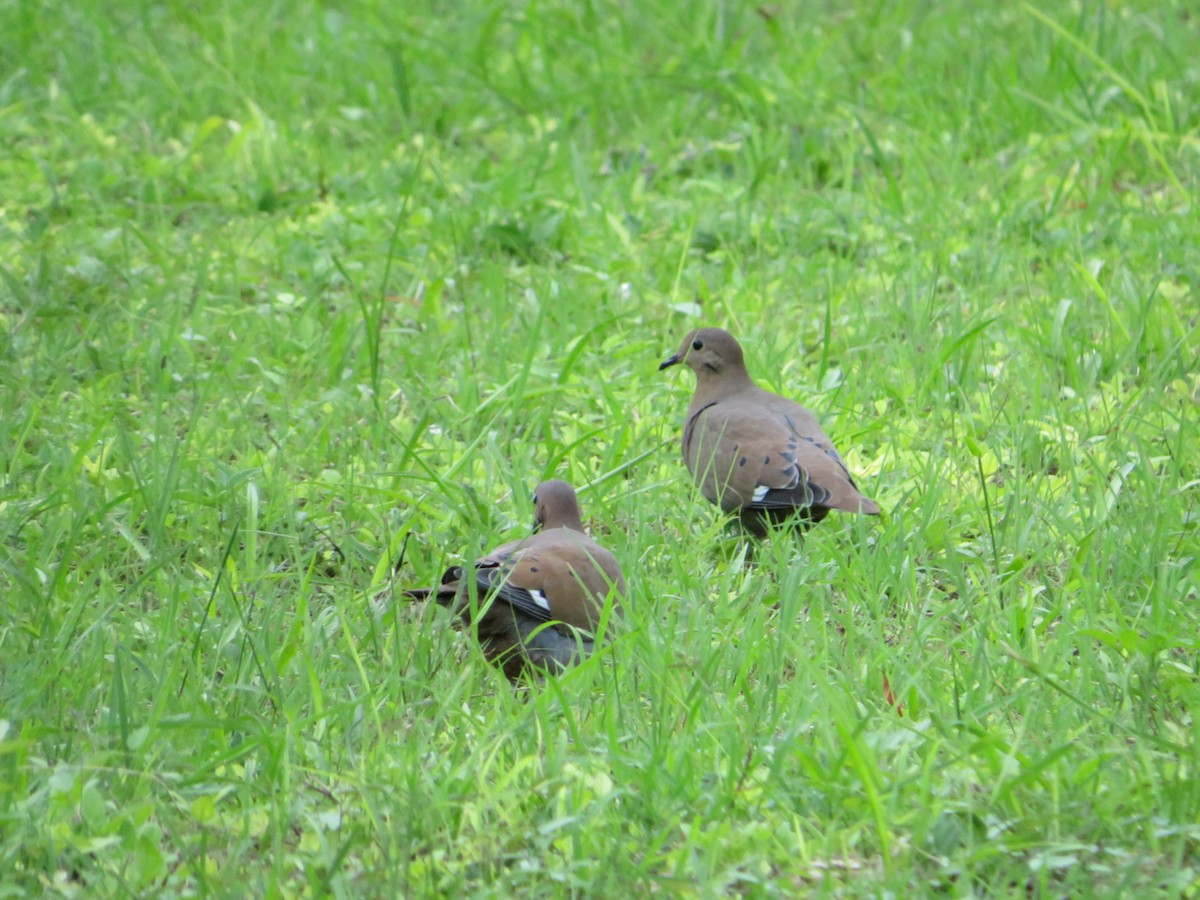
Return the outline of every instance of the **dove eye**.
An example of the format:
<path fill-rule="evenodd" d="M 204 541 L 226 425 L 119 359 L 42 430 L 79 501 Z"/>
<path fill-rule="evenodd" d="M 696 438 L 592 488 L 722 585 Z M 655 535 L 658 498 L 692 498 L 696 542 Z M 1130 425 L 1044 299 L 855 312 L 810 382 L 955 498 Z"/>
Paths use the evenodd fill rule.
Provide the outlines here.
<path fill-rule="evenodd" d="M 700 350 L 703 346 L 703 342 L 699 339 L 695 339 L 692 344 L 692 348 L 695 350 Z"/>

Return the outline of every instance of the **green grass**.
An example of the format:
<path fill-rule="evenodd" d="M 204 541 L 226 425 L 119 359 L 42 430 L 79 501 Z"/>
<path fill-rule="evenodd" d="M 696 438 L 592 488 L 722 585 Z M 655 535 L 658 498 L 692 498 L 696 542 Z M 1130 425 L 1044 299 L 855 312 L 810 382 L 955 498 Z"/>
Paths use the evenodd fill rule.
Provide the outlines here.
<path fill-rule="evenodd" d="M 568 2 L 120 3 L 0 2 L 0 895 L 675 896 L 1200 895 L 1200 602 L 1196 561 L 1200 372 L 1200 19 L 1186 2 L 785 4 Z M 691 375 L 655 367 L 699 323 L 737 333 L 759 382 L 816 408 L 884 519 L 833 516 L 801 541 L 775 539 L 745 568 L 685 473 L 676 446 Z M 432 583 L 445 566 L 527 530 L 533 484 L 552 474 L 575 482 L 594 532 L 622 559 L 632 587 L 622 635 L 591 662 L 527 691 L 512 691 L 443 611 L 400 602 L 398 587 Z"/>

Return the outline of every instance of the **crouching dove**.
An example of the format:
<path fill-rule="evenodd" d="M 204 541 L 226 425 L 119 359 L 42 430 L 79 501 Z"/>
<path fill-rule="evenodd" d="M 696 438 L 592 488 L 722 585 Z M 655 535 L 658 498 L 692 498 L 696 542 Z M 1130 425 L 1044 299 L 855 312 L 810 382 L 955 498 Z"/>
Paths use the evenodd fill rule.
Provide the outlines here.
<path fill-rule="evenodd" d="M 529 665 L 556 673 L 592 652 L 606 597 L 612 592 L 614 607 L 626 596 L 623 574 L 615 557 L 585 534 L 577 496 L 571 485 L 558 479 L 540 483 L 534 495 L 535 516 L 534 533 L 527 538 L 502 545 L 475 562 L 473 571 L 460 565 L 448 569 L 437 588 L 405 591 L 413 600 L 430 598 L 453 609 L 473 628 L 487 658 L 502 669 L 515 682 Z"/>
<path fill-rule="evenodd" d="M 678 352 L 660 364 L 660 370 L 683 362 L 696 373 L 696 389 L 689 406 L 682 439 L 682 451 L 687 466 L 705 498 L 729 512 L 738 514 L 746 530 L 759 536 L 766 535 L 768 524 L 783 521 L 794 515 L 812 524 L 821 521 L 831 509 L 878 515 L 878 505 L 860 493 L 845 464 L 811 412 L 800 404 L 755 386 L 747 371 L 741 347 L 733 336 L 720 328 L 702 328 L 687 335 Z"/>

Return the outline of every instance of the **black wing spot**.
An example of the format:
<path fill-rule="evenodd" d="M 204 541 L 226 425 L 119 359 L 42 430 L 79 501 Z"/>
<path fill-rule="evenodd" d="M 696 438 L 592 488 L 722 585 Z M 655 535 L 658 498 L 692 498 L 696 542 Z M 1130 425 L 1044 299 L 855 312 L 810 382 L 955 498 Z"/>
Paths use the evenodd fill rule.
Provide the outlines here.
<path fill-rule="evenodd" d="M 797 458 L 795 453 L 788 451 L 782 451 L 778 454 L 782 457 L 781 458 L 790 463 L 795 463 Z"/>
<path fill-rule="evenodd" d="M 744 467 L 747 463 L 748 459 L 744 456 L 742 456 L 739 461 L 739 467 Z"/>
<path fill-rule="evenodd" d="M 536 573 L 540 570 L 535 566 L 531 566 L 530 568 L 530 572 L 532 573 Z"/>
<path fill-rule="evenodd" d="M 770 457 L 769 455 L 765 457 L 764 458 L 763 464 L 765 465 L 769 463 Z"/>

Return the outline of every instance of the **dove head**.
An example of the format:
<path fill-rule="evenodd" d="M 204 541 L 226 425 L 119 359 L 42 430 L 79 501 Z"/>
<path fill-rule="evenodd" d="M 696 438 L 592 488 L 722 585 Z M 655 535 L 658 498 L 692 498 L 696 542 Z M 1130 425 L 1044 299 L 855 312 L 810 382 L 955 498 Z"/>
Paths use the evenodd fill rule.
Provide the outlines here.
<path fill-rule="evenodd" d="M 666 360 L 659 366 L 661 370 L 680 363 L 685 364 L 696 373 L 698 385 L 717 384 L 723 383 L 738 387 L 750 380 L 746 369 L 742 350 L 736 339 L 727 331 L 717 328 L 703 328 L 691 332 L 684 339 L 678 352 Z"/>
<path fill-rule="evenodd" d="M 547 480 L 538 485 L 534 495 L 535 519 L 534 531 L 542 531 L 554 528 L 565 527 L 582 532 L 584 531 L 581 519 L 581 511 L 576 493 L 570 484 L 562 480 Z"/>

